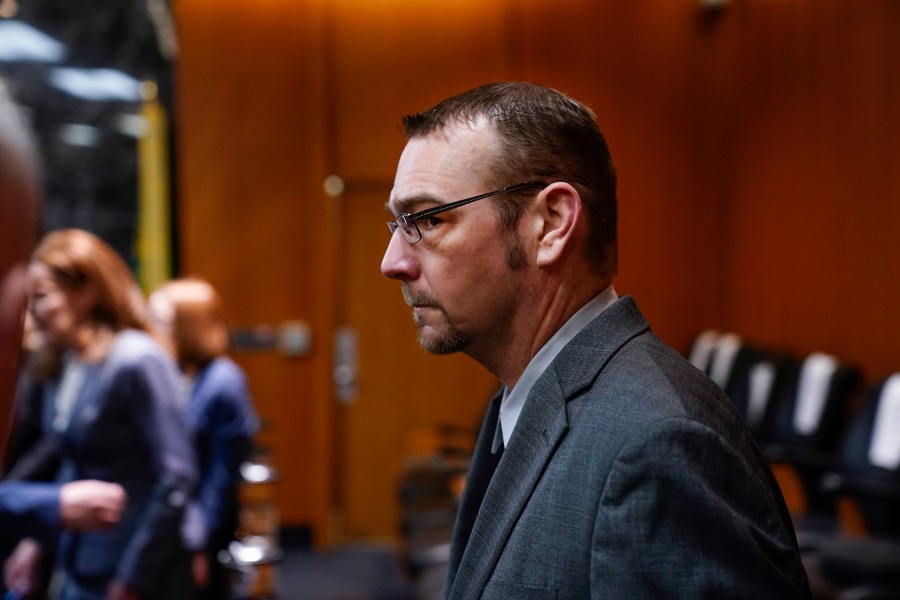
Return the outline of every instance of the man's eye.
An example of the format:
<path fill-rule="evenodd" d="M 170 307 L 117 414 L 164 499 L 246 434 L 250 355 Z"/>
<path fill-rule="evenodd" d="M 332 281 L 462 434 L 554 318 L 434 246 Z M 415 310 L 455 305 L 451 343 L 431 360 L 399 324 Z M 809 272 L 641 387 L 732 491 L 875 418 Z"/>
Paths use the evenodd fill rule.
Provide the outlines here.
<path fill-rule="evenodd" d="M 431 229 L 435 228 L 441 224 L 442 220 L 438 217 L 427 217 L 417 222 L 420 229 Z"/>

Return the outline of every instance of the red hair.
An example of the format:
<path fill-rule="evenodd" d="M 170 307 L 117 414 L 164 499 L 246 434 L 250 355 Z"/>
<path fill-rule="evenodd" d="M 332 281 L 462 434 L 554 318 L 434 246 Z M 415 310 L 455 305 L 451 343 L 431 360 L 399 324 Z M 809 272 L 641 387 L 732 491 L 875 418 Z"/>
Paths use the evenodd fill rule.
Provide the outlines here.
<path fill-rule="evenodd" d="M 226 353 L 229 345 L 228 331 L 222 313 L 220 297 L 211 284 L 199 278 L 193 277 L 174 280 L 162 285 L 153 293 L 163 295 L 171 301 L 174 309 L 174 314 L 171 326 L 171 336 L 178 362 L 183 369 L 201 369 L 214 359 Z"/>
<path fill-rule="evenodd" d="M 64 229 L 48 233 L 40 243 L 33 255 L 33 260 L 44 264 L 49 268 L 55 281 L 62 287 L 72 290 L 78 290 L 88 286 L 93 287 L 96 293 L 95 301 L 86 317 L 96 323 L 109 325 L 116 331 L 128 328 L 149 331 L 149 327 L 142 293 L 127 265 L 114 249 L 94 234 L 80 229 Z"/>

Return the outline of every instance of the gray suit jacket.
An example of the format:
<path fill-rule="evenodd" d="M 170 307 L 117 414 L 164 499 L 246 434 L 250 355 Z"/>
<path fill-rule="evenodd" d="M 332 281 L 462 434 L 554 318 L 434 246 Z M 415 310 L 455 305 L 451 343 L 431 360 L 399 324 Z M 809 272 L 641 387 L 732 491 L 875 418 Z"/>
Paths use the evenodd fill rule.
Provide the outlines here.
<path fill-rule="evenodd" d="M 492 478 L 490 448 L 496 417 L 496 400 L 485 419 L 454 531 L 446 590 L 449 599 L 612 598 L 809 598 L 809 589 L 784 501 L 770 471 L 730 402 L 710 380 L 654 335 L 631 298 L 624 296 L 579 333 L 561 352 L 535 384 Z"/>

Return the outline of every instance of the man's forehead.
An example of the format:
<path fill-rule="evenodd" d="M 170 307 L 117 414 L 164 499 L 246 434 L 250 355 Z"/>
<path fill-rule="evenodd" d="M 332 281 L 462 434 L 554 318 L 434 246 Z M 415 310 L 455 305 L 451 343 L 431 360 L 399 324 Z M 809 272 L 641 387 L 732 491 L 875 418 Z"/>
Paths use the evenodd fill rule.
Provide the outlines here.
<path fill-rule="evenodd" d="M 497 145 L 496 134 L 490 129 L 468 125 L 460 125 L 427 135 L 411 139 L 404 149 L 399 162 L 391 196 L 391 205 L 397 207 L 411 201 L 453 199 L 474 189 L 473 193 L 478 193 L 486 179 L 495 158 Z"/>

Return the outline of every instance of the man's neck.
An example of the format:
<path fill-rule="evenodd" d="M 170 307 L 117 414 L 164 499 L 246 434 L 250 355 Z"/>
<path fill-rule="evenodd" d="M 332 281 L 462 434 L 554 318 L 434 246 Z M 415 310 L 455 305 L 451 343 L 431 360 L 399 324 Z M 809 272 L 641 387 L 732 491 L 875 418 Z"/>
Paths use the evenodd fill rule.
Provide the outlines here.
<path fill-rule="evenodd" d="M 504 342 L 502 347 L 492 347 L 485 353 L 466 352 L 496 375 L 507 389 L 513 388 L 532 359 L 545 344 L 576 312 L 610 285 L 611 279 L 603 279 L 590 286 L 581 281 L 568 286 L 566 281 L 547 281 L 546 285 L 534 295 L 539 300 L 521 308 L 518 323 L 513 325 L 513 333 Z"/>

